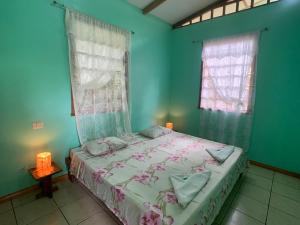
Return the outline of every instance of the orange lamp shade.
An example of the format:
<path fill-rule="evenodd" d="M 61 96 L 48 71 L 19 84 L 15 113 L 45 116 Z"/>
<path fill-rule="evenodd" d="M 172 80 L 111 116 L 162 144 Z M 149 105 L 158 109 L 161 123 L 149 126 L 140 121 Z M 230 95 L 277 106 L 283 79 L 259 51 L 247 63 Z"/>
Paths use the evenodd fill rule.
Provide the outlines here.
<path fill-rule="evenodd" d="M 49 152 L 43 152 L 36 155 L 36 169 L 39 170 L 46 170 L 50 168 L 51 166 L 51 161 L 52 163 L 51 157 L 51 153 Z"/>
<path fill-rule="evenodd" d="M 172 122 L 167 122 L 166 124 L 166 128 L 173 129 L 173 127 L 174 127 Z"/>

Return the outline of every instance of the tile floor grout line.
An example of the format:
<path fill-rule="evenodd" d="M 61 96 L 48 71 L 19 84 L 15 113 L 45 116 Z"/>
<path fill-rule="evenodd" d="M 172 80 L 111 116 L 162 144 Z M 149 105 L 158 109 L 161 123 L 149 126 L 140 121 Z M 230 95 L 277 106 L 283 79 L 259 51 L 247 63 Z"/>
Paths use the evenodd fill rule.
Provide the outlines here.
<path fill-rule="evenodd" d="M 247 214 L 236 208 L 233 208 L 231 204 L 230 207 L 230 208 L 235 210 L 243 214 L 244 215 L 249 217 L 257 221 L 262 224 L 266 225 L 266 222 L 264 223 L 256 218 L 252 216 Z M 241 193 L 238 194 L 245 196 L 243 197 L 245 197 L 249 198 L 257 202 L 267 206 L 268 207 L 267 211 L 266 220 L 267 220 L 269 205 L 270 201 L 270 199 L 269 197 L 269 201 L 268 204 L 266 204 L 262 203 L 257 200 L 245 195 Z M 272 188 L 273 184 L 274 174 L 272 178 L 273 179 L 269 179 L 267 180 L 272 180 L 271 189 L 269 190 L 265 190 L 267 189 L 261 188 L 261 187 L 251 183 L 248 183 L 262 189 L 269 192 L 270 193 L 270 197 L 271 197 Z M 255 175 L 260 177 L 262 176 L 259 175 Z M 246 171 L 248 172 L 244 175 L 246 175 L 249 171 Z M 238 192 L 241 190 L 236 191 Z M 240 186 L 242 185 L 241 183 Z"/>
<path fill-rule="evenodd" d="M 245 183 L 248 183 L 255 186 L 256 187 L 262 189 L 266 191 L 271 191 L 269 190 L 264 188 L 256 184 L 252 183 L 248 181 L 245 181 Z M 266 178 L 262 176 L 254 174 L 255 176 L 268 180 L 273 181 L 273 178 L 271 179 Z M 253 173 L 252 174 L 253 176 Z M 272 183 L 273 185 L 273 182 Z"/>
<path fill-rule="evenodd" d="M 233 210 L 237 211 L 242 214 L 254 220 L 255 220 L 260 223 L 265 225 L 262 221 L 250 215 L 249 215 L 238 209 L 231 207 L 231 209 L 235 209 Z"/>
<path fill-rule="evenodd" d="M 248 184 L 255 186 L 257 188 L 259 188 L 265 191 L 273 191 L 273 187 L 274 183 L 277 183 L 281 185 L 287 186 L 287 187 L 298 191 L 299 190 L 300 190 L 300 189 L 295 188 L 295 187 L 288 185 L 284 183 L 278 182 L 275 181 L 275 172 L 274 174 L 272 178 L 273 179 L 269 179 L 265 177 L 261 176 L 258 174 L 251 173 L 254 174 L 256 176 L 270 180 L 272 180 L 272 183 L 271 188 L 272 189 L 268 190 L 260 186 L 250 182 L 248 182 Z M 297 203 L 300 203 L 300 201 L 298 201 L 289 196 L 283 195 L 282 193 L 274 191 L 274 193 L 279 195 L 283 197 L 293 201 Z M 245 196 L 249 197 L 246 195 L 245 195 Z M 247 183 L 247 181 L 245 182 Z"/>
<path fill-rule="evenodd" d="M 12 202 L 12 198 L 10 201 L 12 208 L 15 220 L 16 221 L 16 225 L 18 225 L 17 217 L 16 216 L 15 209 Z"/>
<path fill-rule="evenodd" d="M 15 208 L 21 207 L 34 202 L 36 199 L 34 199 L 27 202 L 19 204 L 21 205 L 13 206 Z"/>
<path fill-rule="evenodd" d="M 35 222 L 45 216 L 47 216 L 51 214 L 52 213 L 54 212 L 50 212 L 44 215 L 42 215 L 31 221 L 25 224 L 28 225 L 29 225 Z"/>
<path fill-rule="evenodd" d="M 239 187 L 238 188 L 238 189 L 235 194 L 238 192 L 239 192 L 239 190 L 243 182 L 243 180 L 242 182 L 243 177 L 247 172 L 244 172 L 246 173 L 242 175 L 242 177 L 238 178 L 238 179 L 233 187 L 231 191 L 228 195 L 219 212 L 220 213 L 225 203 L 228 199 L 230 200 L 229 207 L 229 209 L 233 209 L 232 206 L 233 203 L 235 198 L 236 198 L 236 194 L 232 199 L 229 199 L 230 196 L 234 190 L 235 186 Z M 221 219 L 219 222 L 219 224 L 222 224 L 224 220 L 226 217 L 226 216 L 229 212 L 230 211 L 226 209 L 226 214 L 221 216 L 223 217 Z M 217 218 L 219 214 L 216 216 L 215 221 L 216 219 Z"/>
<path fill-rule="evenodd" d="M 29 225 L 40 219 L 45 216 L 47 216 L 54 212 L 55 211 L 51 211 L 43 215 L 38 216 L 38 217 L 31 221 L 25 224 L 28 225 Z M 35 200 L 35 201 L 40 199 L 42 198 L 38 198 L 36 199 Z M 53 199 L 49 199 L 52 200 L 54 203 Z M 45 198 L 47 197 L 42 197 Z"/>
<path fill-rule="evenodd" d="M 58 205 L 54 198 L 52 199 L 54 203 L 60 212 L 63 216 L 68 225 L 70 225 L 69 221 L 67 219 L 61 209 Z"/>
<path fill-rule="evenodd" d="M 276 192 L 274 191 L 273 193 L 281 196 L 282 197 L 294 202 L 298 204 L 300 204 L 300 201 L 296 200 L 289 196 L 284 195 L 278 192 Z"/>
<path fill-rule="evenodd" d="M 24 206 L 28 204 L 30 204 L 37 200 L 36 195 L 38 193 L 40 193 L 38 191 L 34 190 L 32 191 L 20 196 L 21 197 L 13 198 L 11 199 L 12 205 L 14 208 L 18 208 Z M 22 197 L 31 195 L 31 194 L 35 195 L 33 196 L 34 198 L 29 200 L 22 203 L 19 203 L 19 205 L 15 206 L 13 202 L 13 200 L 17 199 Z"/>
<path fill-rule="evenodd" d="M 92 217 L 100 213 L 103 213 L 99 211 L 100 212 L 95 212 L 95 214 L 93 214 L 90 216 L 77 223 L 76 225 L 79 225 L 86 221 Z"/>
<path fill-rule="evenodd" d="M 274 178 L 272 177 L 271 179 L 267 176 L 261 175 L 261 174 L 249 171 L 248 172 L 252 175 L 258 176 L 265 179 L 271 180 Z"/>
<path fill-rule="evenodd" d="M 229 205 L 229 208 L 239 212 L 240 213 L 254 220 L 255 220 L 260 223 L 263 224 L 263 222 L 252 216 L 247 214 L 236 208 L 232 207 L 232 205 L 234 201 L 237 197 L 237 195 L 233 198 L 233 199 Z M 241 193 L 240 194 L 240 189 L 243 184 L 244 183 L 242 183 L 238 185 L 239 187 L 239 188 L 236 193 L 236 194 L 239 194 L 251 199 L 255 201 L 261 203 L 258 201 L 256 200 Z M 226 214 L 220 223 L 221 225 L 224 220 L 226 216 Z M 248 172 L 248 171 L 245 174 L 245 176 Z M 253 185 L 257 187 L 259 186 Z M 266 204 L 260 203 L 263 204 L 264 205 Z M 227 214 L 229 212 L 228 210 Z"/>
<path fill-rule="evenodd" d="M 267 189 L 263 188 L 260 186 L 253 183 L 248 182 L 248 184 L 255 186 L 257 188 L 259 188 L 265 191 L 270 192 L 271 189 Z M 247 181 L 246 182 L 247 184 Z"/>
<path fill-rule="evenodd" d="M 273 175 L 271 188 L 270 193 L 270 195 L 268 205 L 267 213 L 265 223 L 265 225 L 267 225 L 268 220 L 268 216 L 269 212 L 271 199 L 272 195 L 272 191 L 274 182 L 275 172 Z"/>
<path fill-rule="evenodd" d="M 284 211 L 280 208 L 275 207 L 277 206 L 272 206 L 273 208 L 279 211 L 284 214 L 289 215 L 287 216 L 293 217 L 299 219 L 300 219 L 300 217 L 296 217 L 295 215 L 291 214 L 288 212 Z"/>

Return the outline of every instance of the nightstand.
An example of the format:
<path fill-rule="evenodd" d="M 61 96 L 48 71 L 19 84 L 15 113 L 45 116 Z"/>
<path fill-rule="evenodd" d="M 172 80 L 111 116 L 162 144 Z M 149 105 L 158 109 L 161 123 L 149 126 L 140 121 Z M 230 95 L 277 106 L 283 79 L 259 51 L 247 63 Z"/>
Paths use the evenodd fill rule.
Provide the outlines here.
<path fill-rule="evenodd" d="M 62 171 L 62 170 L 58 165 L 53 162 L 50 168 L 45 170 L 38 170 L 35 168 L 29 169 L 29 171 L 35 180 L 39 181 L 40 182 L 40 186 L 42 190 L 42 192 L 37 195 L 36 198 L 40 198 L 44 196 L 46 196 L 50 198 L 52 198 L 54 190 L 55 191 L 59 189 L 55 186 L 54 188 L 52 185 L 52 175 L 56 174 Z"/>

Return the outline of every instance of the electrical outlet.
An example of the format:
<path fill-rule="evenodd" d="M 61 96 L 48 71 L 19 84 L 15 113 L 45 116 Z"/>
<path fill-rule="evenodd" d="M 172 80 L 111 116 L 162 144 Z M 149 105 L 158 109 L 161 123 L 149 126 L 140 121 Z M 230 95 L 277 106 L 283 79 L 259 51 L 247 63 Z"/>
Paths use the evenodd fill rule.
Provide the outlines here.
<path fill-rule="evenodd" d="M 44 123 L 40 121 L 34 121 L 32 124 L 32 128 L 33 130 L 40 129 L 44 128 Z"/>

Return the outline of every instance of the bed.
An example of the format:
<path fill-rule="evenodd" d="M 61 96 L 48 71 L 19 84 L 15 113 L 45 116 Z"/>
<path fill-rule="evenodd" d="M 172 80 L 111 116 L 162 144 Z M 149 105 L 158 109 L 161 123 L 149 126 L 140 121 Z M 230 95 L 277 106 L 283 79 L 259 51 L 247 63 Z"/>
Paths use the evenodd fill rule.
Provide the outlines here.
<path fill-rule="evenodd" d="M 123 224 L 140 225 L 211 225 L 240 175 L 244 171 L 246 164 L 246 157 L 242 149 L 236 148 L 230 157 L 221 165 L 204 150 L 208 148 L 221 147 L 226 145 L 180 133 L 174 132 L 151 140 L 139 135 L 133 135 L 122 138 L 129 143 L 127 148 L 99 157 L 94 157 L 79 148 L 70 150 L 71 163 L 69 172 L 107 206 Z M 211 177 L 206 185 L 189 204 L 186 208 L 180 207 L 168 176 L 172 174 L 188 174 L 205 170 L 213 171 Z"/>

